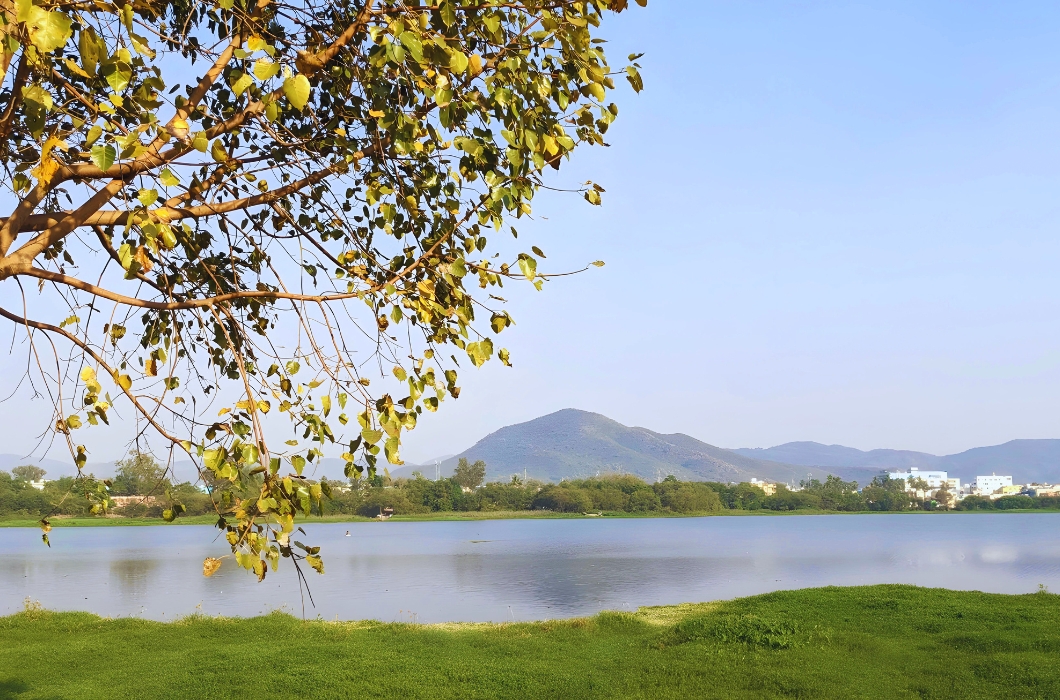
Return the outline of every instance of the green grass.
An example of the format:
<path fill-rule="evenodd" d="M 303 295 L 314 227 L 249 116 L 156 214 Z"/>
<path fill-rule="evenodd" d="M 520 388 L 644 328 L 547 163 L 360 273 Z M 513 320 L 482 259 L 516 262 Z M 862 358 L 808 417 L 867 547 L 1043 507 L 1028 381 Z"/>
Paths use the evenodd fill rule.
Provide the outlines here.
<path fill-rule="evenodd" d="M 132 619 L 105 620 L 90 614 L 28 611 L 0 619 L 0 698 L 498 698 L 1060 698 L 1060 596 L 1045 594 L 1009 596 L 888 585 L 781 592 L 720 603 L 644 608 L 635 613 L 604 613 L 591 618 L 536 623 L 423 625 L 302 621 L 280 613 L 251 619 L 188 618 L 173 624 Z"/>

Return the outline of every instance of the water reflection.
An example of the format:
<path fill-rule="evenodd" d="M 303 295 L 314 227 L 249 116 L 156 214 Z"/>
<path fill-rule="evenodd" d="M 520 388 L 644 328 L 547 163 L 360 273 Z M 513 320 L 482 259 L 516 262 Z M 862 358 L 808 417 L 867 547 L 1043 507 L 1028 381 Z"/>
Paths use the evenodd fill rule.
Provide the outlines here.
<path fill-rule="evenodd" d="M 1060 545 L 1052 539 L 1060 514 L 974 514 L 918 516 L 723 517 L 656 520 L 582 520 L 340 524 L 308 526 L 309 539 L 323 548 L 328 574 L 309 578 L 316 609 L 311 606 L 290 565 L 260 583 L 235 567 L 230 556 L 215 577 L 201 576 L 202 558 L 227 554 L 211 527 L 190 526 L 55 530 L 51 549 L 41 548 L 36 530 L 13 530 L 0 543 L 0 613 L 14 612 L 27 595 L 53 609 L 85 609 L 105 615 L 138 615 L 167 620 L 199 610 L 208 614 L 256 615 L 277 606 L 300 615 L 304 599 L 307 615 L 328 618 L 436 621 L 530 619 L 590 614 L 600 610 L 727 598 L 781 589 L 890 582 L 1003 592 L 1032 592 L 1040 583 L 1060 591 Z"/>
<path fill-rule="evenodd" d="M 118 559 L 110 563 L 110 580 L 118 583 L 121 596 L 137 599 L 145 599 L 150 586 L 150 575 L 158 566 L 158 560 L 147 557 L 134 559 Z"/>

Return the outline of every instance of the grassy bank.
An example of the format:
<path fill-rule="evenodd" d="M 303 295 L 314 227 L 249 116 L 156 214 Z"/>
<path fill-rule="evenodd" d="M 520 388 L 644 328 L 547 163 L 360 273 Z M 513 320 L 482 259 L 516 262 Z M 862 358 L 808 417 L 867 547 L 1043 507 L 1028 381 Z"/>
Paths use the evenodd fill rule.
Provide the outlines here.
<path fill-rule="evenodd" d="M 1060 513 L 1060 509 L 1020 509 L 980 511 L 832 511 L 807 509 L 792 511 L 750 510 L 726 510 L 703 513 L 673 513 L 656 511 L 643 513 L 605 512 L 599 517 L 629 519 L 746 516 L 778 517 L 824 515 L 920 515 L 924 516 L 969 515 L 988 513 Z M 444 511 L 420 514 L 398 515 L 389 519 L 393 522 L 472 521 L 507 519 L 584 519 L 590 516 L 580 513 L 559 513 L 543 511 Z M 53 527 L 105 527 L 147 525 L 213 525 L 217 516 L 199 515 L 178 518 L 174 523 L 167 523 L 160 518 L 110 516 L 106 517 L 79 517 L 53 516 L 50 520 Z M 300 518 L 299 523 L 379 522 L 375 519 L 348 514 L 319 516 Z M 0 527 L 39 527 L 38 520 L 25 518 L 0 518 Z"/>
<path fill-rule="evenodd" d="M 373 623 L 303 622 L 281 614 L 243 620 L 197 617 L 169 624 L 130 619 L 106 620 L 88 614 L 29 611 L 0 620 L 0 698 L 60 698 L 283 697 L 316 698 L 377 697 L 454 698 L 786 698 L 1043 698 L 1060 696 L 1060 669 L 1054 662 L 1060 647 L 1060 596 L 1045 594 L 1007 596 L 899 586 L 874 586 L 781 592 L 728 602 L 642 609 L 635 613 L 604 613 L 592 618 L 552 622 L 495 625 L 459 624 L 425 626 Z"/>

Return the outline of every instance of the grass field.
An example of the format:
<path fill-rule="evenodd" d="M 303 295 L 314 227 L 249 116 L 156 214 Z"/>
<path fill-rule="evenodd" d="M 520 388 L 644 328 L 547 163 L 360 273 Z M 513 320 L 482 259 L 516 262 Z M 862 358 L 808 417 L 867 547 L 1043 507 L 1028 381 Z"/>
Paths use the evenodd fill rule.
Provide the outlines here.
<path fill-rule="evenodd" d="M 0 698 L 393 698 L 997 698 L 1060 698 L 1060 596 L 1045 593 L 1007 596 L 890 585 L 781 592 L 726 602 L 640 609 L 637 613 L 604 613 L 591 618 L 536 623 L 423 625 L 302 621 L 280 614 L 250 619 L 189 618 L 171 624 L 132 619 L 107 620 L 88 614 L 29 611 L 0 619 Z"/>

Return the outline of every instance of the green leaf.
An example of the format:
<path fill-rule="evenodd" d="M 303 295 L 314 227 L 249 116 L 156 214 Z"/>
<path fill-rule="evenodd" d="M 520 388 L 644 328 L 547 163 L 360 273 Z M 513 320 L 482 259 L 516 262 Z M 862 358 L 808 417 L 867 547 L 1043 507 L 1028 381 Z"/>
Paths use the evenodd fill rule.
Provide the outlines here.
<path fill-rule="evenodd" d="M 28 12 L 25 22 L 30 42 L 40 51 L 44 53 L 49 53 L 63 47 L 72 36 L 71 25 L 71 19 L 60 12 L 50 12 L 38 6 L 32 6 Z"/>
<path fill-rule="evenodd" d="M 207 150 L 209 145 L 209 141 L 204 131 L 199 131 L 194 134 L 192 140 L 192 147 L 204 154 Z"/>
<path fill-rule="evenodd" d="M 259 58 L 255 63 L 253 69 L 254 75 L 260 80 L 265 81 L 275 76 L 278 72 L 280 68 L 280 64 L 266 58 Z"/>
<path fill-rule="evenodd" d="M 204 466 L 211 471 L 215 471 L 220 469 L 224 462 L 225 454 L 223 449 L 209 449 L 204 451 L 203 458 Z"/>
<path fill-rule="evenodd" d="M 331 399 L 329 395 L 323 395 L 321 398 L 321 402 L 323 410 L 325 416 L 329 415 L 331 408 Z"/>
<path fill-rule="evenodd" d="M 179 186 L 180 181 L 169 168 L 165 168 L 160 174 L 160 182 L 167 187 Z"/>
<path fill-rule="evenodd" d="M 291 463 L 297 474 L 301 475 L 306 463 L 305 458 L 299 455 L 295 455 L 290 458 Z"/>
<path fill-rule="evenodd" d="M 174 522 L 176 515 L 172 509 L 164 509 L 162 515 L 163 519 L 167 522 Z"/>
<path fill-rule="evenodd" d="M 399 449 L 400 445 L 399 438 L 395 437 L 389 437 L 384 445 L 384 454 L 389 464 L 398 465 L 404 464 L 399 455 Z"/>
<path fill-rule="evenodd" d="M 423 47 L 419 37 L 408 31 L 404 31 L 397 37 L 402 46 L 406 48 L 411 56 L 418 62 L 423 62 Z"/>
<path fill-rule="evenodd" d="M 111 145 L 96 145 L 91 150 L 91 160 L 100 170 L 105 171 L 109 170 L 114 163 L 116 156 L 116 149 Z"/>
<path fill-rule="evenodd" d="M 65 422 L 68 428 L 73 429 L 77 429 L 82 426 L 82 422 L 79 416 L 75 415 L 72 415 L 67 418 Z"/>
<path fill-rule="evenodd" d="M 519 259 L 519 266 L 525 277 L 529 280 L 533 280 L 536 276 L 536 260 L 528 256 Z"/>
<path fill-rule="evenodd" d="M 283 84 L 283 90 L 285 95 L 291 104 L 297 109 L 301 111 L 309 101 L 311 87 L 307 78 L 304 75 L 298 74 L 286 79 Z"/>
<path fill-rule="evenodd" d="M 382 431 L 365 428 L 362 431 L 361 435 L 366 443 L 374 445 L 381 439 L 383 434 Z"/>
<path fill-rule="evenodd" d="M 223 163 L 228 161 L 229 157 L 223 146 L 220 139 L 215 139 L 212 144 L 210 152 L 212 157 L 217 161 Z"/>
<path fill-rule="evenodd" d="M 155 189 L 140 189 L 138 193 L 137 198 L 144 207 L 150 207 L 158 198 L 158 191 Z"/>
<path fill-rule="evenodd" d="M 456 21 L 456 14 L 453 0 L 443 0 L 440 6 L 441 19 L 447 28 L 452 26 Z"/>
<path fill-rule="evenodd" d="M 131 79 L 132 75 L 131 67 L 127 64 L 121 61 L 117 62 L 104 64 L 102 71 L 107 83 L 115 93 L 120 93 L 127 87 Z"/>
<path fill-rule="evenodd" d="M 81 59 L 81 64 L 84 71 L 91 75 L 95 75 L 101 53 L 99 39 L 94 30 L 90 27 L 84 27 L 79 31 L 78 42 L 78 48 Z"/>
<path fill-rule="evenodd" d="M 252 75 L 244 73 L 232 84 L 232 88 L 236 95 L 240 95 L 248 89 L 253 83 Z"/>
<path fill-rule="evenodd" d="M 461 74 L 465 72 L 468 66 L 468 59 L 465 54 L 458 50 L 453 50 L 450 56 L 449 66 L 452 71 L 458 74 Z"/>
<path fill-rule="evenodd" d="M 466 351 L 474 366 L 478 367 L 488 361 L 492 355 L 493 351 L 493 345 L 491 339 L 487 338 L 478 342 L 468 343 L 466 347 Z"/>
<path fill-rule="evenodd" d="M 102 128 L 98 125 L 93 125 L 90 129 L 86 137 L 85 146 L 89 148 L 99 139 L 102 134 Z"/>

